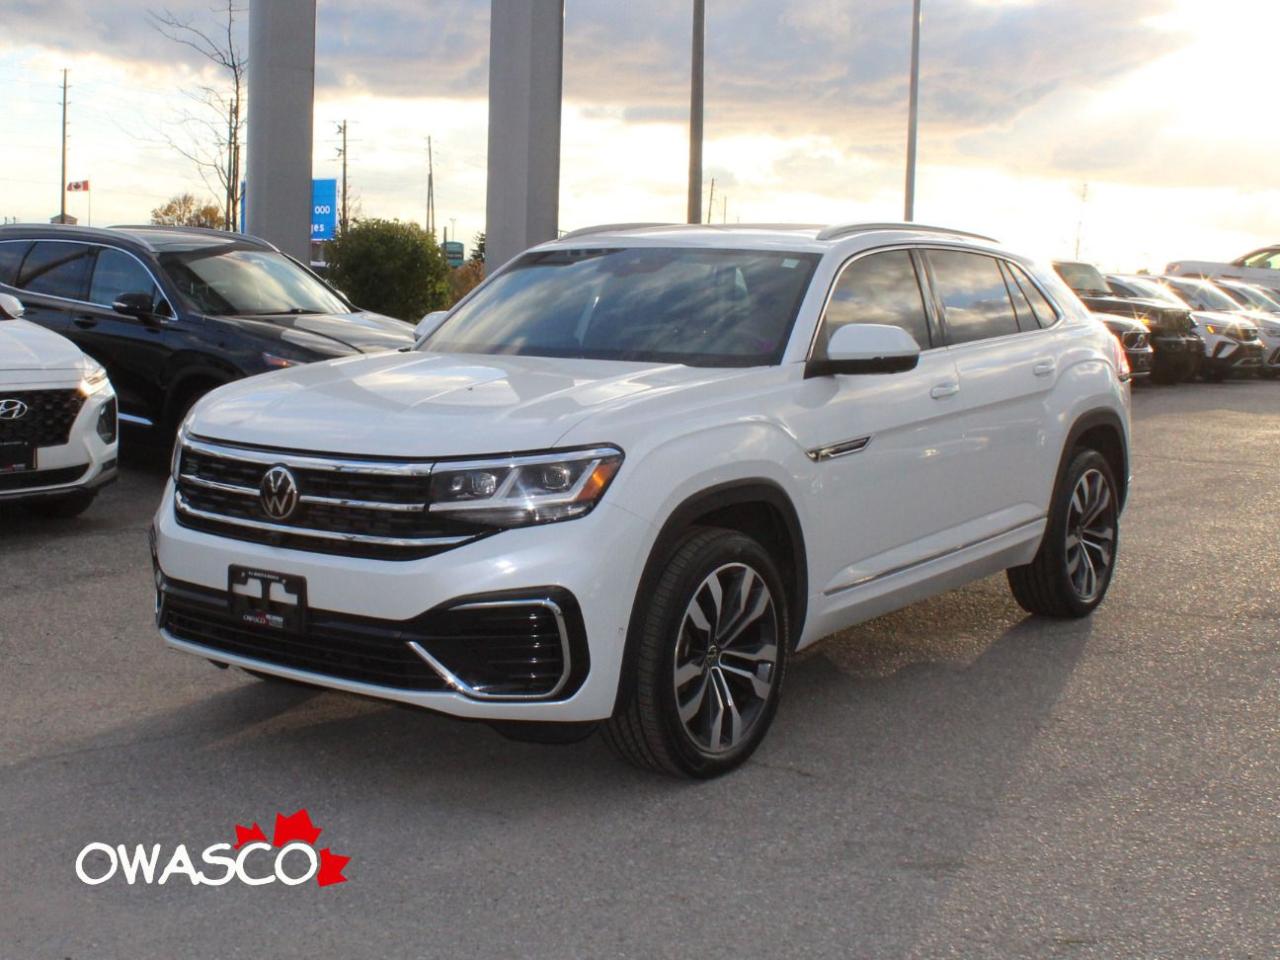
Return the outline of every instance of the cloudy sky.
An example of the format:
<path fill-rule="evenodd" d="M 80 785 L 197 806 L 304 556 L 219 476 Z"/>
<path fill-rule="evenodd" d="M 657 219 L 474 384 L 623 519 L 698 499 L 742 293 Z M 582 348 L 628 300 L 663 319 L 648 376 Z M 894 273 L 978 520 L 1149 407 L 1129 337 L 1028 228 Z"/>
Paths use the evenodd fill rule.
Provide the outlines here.
<path fill-rule="evenodd" d="M 1039 257 L 1070 256 L 1080 234 L 1082 256 L 1114 269 L 1156 268 L 1177 257 L 1230 258 L 1280 238 L 1280 134 L 1270 97 L 1280 4 L 1255 0 L 925 0 L 917 219 L 987 232 Z M 708 0 L 706 176 L 716 178 L 716 220 L 810 222 L 901 218 L 911 0 Z M 189 92 L 219 79 L 198 57 L 158 35 L 146 18 L 165 0 L 5 0 L 0 45 L 0 217 L 42 221 L 58 210 L 59 76 L 71 70 L 68 179 L 91 179 L 93 223 L 138 222 L 171 194 L 187 191 L 213 197 L 191 164 L 169 145 L 188 137 Z M 484 225 L 488 0 L 318 0 L 315 176 L 337 175 L 334 122 L 349 119 L 351 195 L 363 215 L 423 220 L 427 135 L 435 147 L 437 222 L 467 240 Z M 689 0 L 566 0 L 561 227 L 622 220 L 683 219 L 686 167 Z M 172 13 L 214 27 L 218 0 L 167 0 Z M 89 198 L 71 195 L 69 211 L 87 218 Z"/>

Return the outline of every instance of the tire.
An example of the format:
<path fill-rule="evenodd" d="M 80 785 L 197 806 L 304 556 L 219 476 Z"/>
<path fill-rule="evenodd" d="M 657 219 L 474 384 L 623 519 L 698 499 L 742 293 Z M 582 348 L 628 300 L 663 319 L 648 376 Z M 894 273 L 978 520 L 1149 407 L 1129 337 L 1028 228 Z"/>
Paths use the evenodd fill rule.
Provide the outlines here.
<path fill-rule="evenodd" d="M 695 528 L 673 549 L 642 615 L 636 625 L 637 661 L 632 689 L 620 691 L 620 707 L 602 727 L 604 739 L 621 758 L 641 768 L 681 777 L 708 778 L 724 774 L 746 761 L 763 739 L 777 710 L 791 639 L 790 613 L 782 581 L 774 560 L 758 542 L 738 532 L 716 528 Z"/>
<path fill-rule="evenodd" d="M 87 510 L 96 498 L 96 491 L 78 491 L 64 496 L 44 498 L 34 500 L 29 504 L 29 508 L 32 512 L 46 517 L 60 519 L 70 519 L 78 516 Z"/>
<path fill-rule="evenodd" d="M 1030 564 L 1008 569 L 1007 576 L 1014 598 L 1023 609 L 1032 614 L 1061 618 L 1081 618 L 1091 613 L 1105 597 L 1114 571 L 1118 547 L 1119 519 L 1117 486 L 1110 466 L 1101 454 L 1091 448 L 1078 448 L 1056 488 L 1045 534 L 1037 554 Z M 1103 504 L 1095 518 L 1081 525 L 1081 505 L 1086 518 L 1096 503 Z M 1081 537 L 1082 532 L 1090 533 L 1091 537 Z"/>

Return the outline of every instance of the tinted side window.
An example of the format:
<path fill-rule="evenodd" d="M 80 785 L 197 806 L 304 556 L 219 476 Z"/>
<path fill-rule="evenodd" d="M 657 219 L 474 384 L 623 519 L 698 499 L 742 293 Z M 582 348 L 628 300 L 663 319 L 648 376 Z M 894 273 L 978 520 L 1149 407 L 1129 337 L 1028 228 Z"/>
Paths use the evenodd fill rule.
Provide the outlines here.
<path fill-rule="evenodd" d="M 932 266 L 938 294 L 943 304 L 950 342 L 956 344 L 1017 333 L 1018 326 L 998 262 L 990 256 L 954 251 L 931 250 L 928 255 Z"/>
<path fill-rule="evenodd" d="M 1006 263 L 1006 267 L 1017 283 L 1018 287 L 1029 302 L 1040 326 L 1046 328 L 1056 323 L 1059 318 L 1058 312 L 1018 265 Z"/>
<path fill-rule="evenodd" d="M 73 299 L 84 299 L 92 255 L 92 250 L 87 244 L 37 241 L 23 263 L 18 285 L 26 291 Z"/>
<path fill-rule="evenodd" d="M 1013 278 L 1008 264 L 1001 263 L 1001 267 L 1008 293 L 1013 305 L 1018 326 L 1021 331 L 1026 331 L 1039 329 L 1039 323 L 1027 299 Z"/>
<path fill-rule="evenodd" d="M 830 336 L 841 326 L 851 323 L 885 324 L 902 328 L 914 338 L 922 350 L 930 348 L 931 342 L 928 322 L 918 278 L 909 252 L 904 250 L 868 255 L 852 262 L 841 273 L 828 304 L 815 349 L 815 356 L 825 357 Z"/>
<path fill-rule="evenodd" d="M 91 302 L 109 307 L 120 295 L 130 293 L 145 293 L 150 295 L 154 306 L 157 299 L 157 290 L 149 273 L 133 256 L 112 248 L 101 248 L 98 253 L 92 279 L 89 298 Z"/>
<path fill-rule="evenodd" d="M 11 286 L 15 285 L 17 274 L 23 258 L 30 246 L 30 241 L 6 241 L 0 243 L 0 282 Z"/>

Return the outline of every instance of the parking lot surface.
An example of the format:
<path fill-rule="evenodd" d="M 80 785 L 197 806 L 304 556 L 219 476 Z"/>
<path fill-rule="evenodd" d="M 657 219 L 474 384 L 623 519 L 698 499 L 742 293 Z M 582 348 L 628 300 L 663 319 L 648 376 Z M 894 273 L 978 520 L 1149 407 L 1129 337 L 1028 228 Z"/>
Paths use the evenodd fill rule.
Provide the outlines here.
<path fill-rule="evenodd" d="M 1025 617 L 998 576 L 828 639 L 795 662 L 773 732 L 742 770 L 709 784 L 665 780 L 622 766 L 596 737 L 572 747 L 512 744 L 485 727 L 347 696 L 267 683 L 164 649 L 154 629 L 146 528 L 163 485 L 168 453 L 126 434 L 123 478 L 80 520 L 52 522 L 0 507 L 0 803 L 5 829 L 0 868 L 0 958 L 383 957 L 1274 957 L 1280 940 L 1278 795 L 1280 791 L 1280 603 L 1277 599 L 1280 437 L 1280 383 L 1234 382 L 1134 390 L 1134 480 L 1112 593 L 1089 621 L 1053 622 Z M 88 842 L 207 846 L 301 808 L 324 830 L 319 844 L 351 857 L 343 885 L 192 887 L 181 875 L 164 885 L 81 884 L 74 860 Z"/>

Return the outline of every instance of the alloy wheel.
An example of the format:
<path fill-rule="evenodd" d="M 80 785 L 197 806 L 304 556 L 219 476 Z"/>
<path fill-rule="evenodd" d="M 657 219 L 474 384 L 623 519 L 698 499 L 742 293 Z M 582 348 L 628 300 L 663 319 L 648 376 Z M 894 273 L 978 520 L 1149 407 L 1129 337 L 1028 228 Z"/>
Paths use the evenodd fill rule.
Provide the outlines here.
<path fill-rule="evenodd" d="M 1088 604 L 1098 597 L 1105 585 L 1115 556 L 1116 518 L 1116 502 L 1110 483 L 1099 469 L 1088 469 L 1080 477 L 1073 490 L 1067 521 L 1066 551 L 1067 573 L 1073 589 L 1080 601 Z"/>
<path fill-rule="evenodd" d="M 777 679 L 778 623 L 773 597 L 762 575 L 744 563 L 728 563 L 717 568 L 696 588 L 683 617 L 675 650 L 673 679 L 676 707 L 686 733 L 701 750 L 715 754 L 728 752 L 744 741 L 764 712 Z"/>

